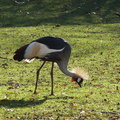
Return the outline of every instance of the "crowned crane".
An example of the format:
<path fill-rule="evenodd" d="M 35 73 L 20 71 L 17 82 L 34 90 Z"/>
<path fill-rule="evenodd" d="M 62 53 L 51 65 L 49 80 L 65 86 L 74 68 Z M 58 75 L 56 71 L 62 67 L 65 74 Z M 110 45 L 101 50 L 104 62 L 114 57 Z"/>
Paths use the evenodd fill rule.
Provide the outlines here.
<path fill-rule="evenodd" d="M 32 60 L 36 58 L 39 59 L 43 60 L 43 62 L 39 69 L 37 70 L 36 77 L 36 82 L 34 92 L 34 94 L 38 92 L 35 91 L 37 90 L 37 86 L 39 75 L 41 69 L 44 65 L 46 61 L 48 61 L 52 62 L 52 66 L 50 74 L 51 74 L 51 95 L 54 95 L 53 90 L 53 73 L 54 63 L 56 62 L 59 67 L 59 68 L 62 72 L 68 76 L 72 77 L 72 81 L 76 81 L 81 88 L 81 83 L 83 82 L 84 76 L 78 74 L 77 71 L 73 71 L 73 72 L 68 70 L 67 67 L 68 63 L 71 53 L 71 47 L 69 43 L 63 39 L 61 38 L 49 36 L 46 37 L 40 38 L 31 42 L 31 43 L 25 45 L 15 51 L 13 59 L 18 61 L 27 60 L 31 61 Z"/>

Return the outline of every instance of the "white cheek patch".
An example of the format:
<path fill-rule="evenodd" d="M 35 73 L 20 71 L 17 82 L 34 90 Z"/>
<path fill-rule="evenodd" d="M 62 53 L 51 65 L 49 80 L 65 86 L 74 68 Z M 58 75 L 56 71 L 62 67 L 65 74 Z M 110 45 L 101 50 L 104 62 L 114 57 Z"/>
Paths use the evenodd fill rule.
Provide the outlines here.
<path fill-rule="evenodd" d="M 81 78 L 78 78 L 77 81 L 78 83 L 81 82 Z"/>

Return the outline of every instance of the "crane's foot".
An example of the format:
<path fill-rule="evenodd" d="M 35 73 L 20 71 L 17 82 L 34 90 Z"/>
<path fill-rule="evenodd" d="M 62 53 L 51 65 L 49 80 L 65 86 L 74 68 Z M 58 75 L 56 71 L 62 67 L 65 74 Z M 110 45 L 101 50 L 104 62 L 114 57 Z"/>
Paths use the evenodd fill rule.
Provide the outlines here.
<path fill-rule="evenodd" d="M 37 94 L 36 90 L 33 94 Z"/>
<path fill-rule="evenodd" d="M 33 95 L 34 94 L 38 94 L 40 92 L 38 91 L 34 91 Z"/>
<path fill-rule="evenodd" d="M 49 96 L 55 96 L 52 92 Z"/>

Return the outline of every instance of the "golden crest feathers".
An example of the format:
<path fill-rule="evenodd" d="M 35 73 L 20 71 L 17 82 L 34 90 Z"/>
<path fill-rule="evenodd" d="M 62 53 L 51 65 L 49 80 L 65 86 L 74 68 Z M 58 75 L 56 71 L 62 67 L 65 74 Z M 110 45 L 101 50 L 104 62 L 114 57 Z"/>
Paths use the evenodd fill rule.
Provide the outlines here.
<path fill-rule="evenodd" d="M 78 68 L 75 68 L 71 71 L 74 73 L 79 77 L 84 79 L 87 80 L 89 79 L 89 75 L 88 74 L 84 69 L 85 68 L 81 68 L 77 67 Z"/>

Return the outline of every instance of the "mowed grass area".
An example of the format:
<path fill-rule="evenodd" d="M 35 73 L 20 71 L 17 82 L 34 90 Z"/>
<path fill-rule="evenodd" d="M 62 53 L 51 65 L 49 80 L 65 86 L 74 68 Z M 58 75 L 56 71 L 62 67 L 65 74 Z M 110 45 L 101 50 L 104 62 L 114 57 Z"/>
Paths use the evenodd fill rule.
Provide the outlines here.
<path fill-rule="evenodd" d="M 88 25 L 64 26 L 58 27 L 49 26 L 9 28 L 1 28 L 0 33 L 1 33 L 1 37 L 0 66 L 0 80 L 1 78 L 0 85 L 0 115 L 1 119 L 5 119 L 9 118 L 16 119 L 80 119 L 118 119 L 120 106 L 119 99 L 120 86 L 119 84 L 120 80 L 119 75 L 119 61 L 120 63 L 119 56 L 120 58 L 119 51 L 120 53 L 119 44 L 119 24 L 99 24 L 97 25 Z M 25 44 L 30 42 L 35 39 L 41 37 L 48 35 L 55 36 L 59 36 L 67 40 L 71 44 L 72 48 L 72 53 L 68 68 L 72 70 L 73 67 L 84 67 L 89 73 L 90 79 L 83 82 L 83 86 L 81 89 L 75 82 L 71 82 L 71 78 L 65 75 L 60 71 L 56 65 L 54 69 L 54 88 L 55 96 L 49 96 L 51 88 L 50 81 L 50 74 L 51 63 L 48 62 L 43 69 L 40 76 L 40 80 L 38 86 L 38 94 L 34 95 L 33 93 L 36 75 L 36 69 L 38 69 L 42 61 L 36 60 L 29 64 L 27 64 L 23 61 L 24 62 L 17 62 L 12 59 L 14 51 L 19 47 Z"/>
<path fill-rule="evenodd" d="M 102 2 L 101 4 L 96 3 L 92 1 L 88 2 L 83 1 L 80 3 L 74 0 L 70 2 L 66 1 L 68 0 L 57 2 L 53 1 L 49 1 L 43 0 L 41 4 L 39 0 L 33 1 L 25 2 L 25 4 L 14 4 L 6 0 L 7 2 L 1 1 L 1 7 L 0 11 L 4 17 L 1 17 L 2 19 L 0 31 L 0 119 L 5 120 L 9 119 L 20 120 L 18 119 L 27 120 L 88 120 L 116 120 L 120 119 L 120 96 L 119 98 L 120 90 L 120 76 L 119 78 L 120 70 L 120 28 L 119 17 L 115 16 L 106 10 L 111 10 L 112 13 L 119 11 L 117 2 L 113 1 Z M 66 39 L 70 43 L 72 48 L 72 52 L 68 67 L 69 70 L 71 70 L 75 67 L 82 67 L 88 72 L 90 77 L 88 81 L 84 80 L 83 84 L 81 89 L 75 82 L 71 82 L 71 78 L 63 74 L 55 64 L 54 71 L 54 90 L 55 96 L 49 96 L 51 88 L 50 74 L 51 64 L 50 61 L 45 65 L 41 72 L 40 78 L 38 86 L 37 94 L 33 94 L 34 88 L 35 87 L 36 71 L 43 62 L 39 60 L 34 60 L 32 63 L 28 64 L 23 61 L 19 62 L 13 60 L 14 51 L 21 46 L 41 37 L 45 36 L 57 36 Z M 91 10 L 85 14 L 79 11 L 81 8 L 87 10 Z M 37 13 L 39 9 L 44 13 L 41 13 Z M 115 9 L 112 5 L 113 2 L 116 6 Z M 86 7 L 91 3 L 92 7 Z M 40 14 L 39 17 L 34 16 L 37 14 Z M 95 15 L 93 12 L 100 13 Z M 96 6 L 100 7 L 99 11 Z M 103 5 L 102 9 L 99 5 Z M 20 10 L 25 11 L 20 13 Z M 46 5 L 49 7 L 44 7 Z"/>

